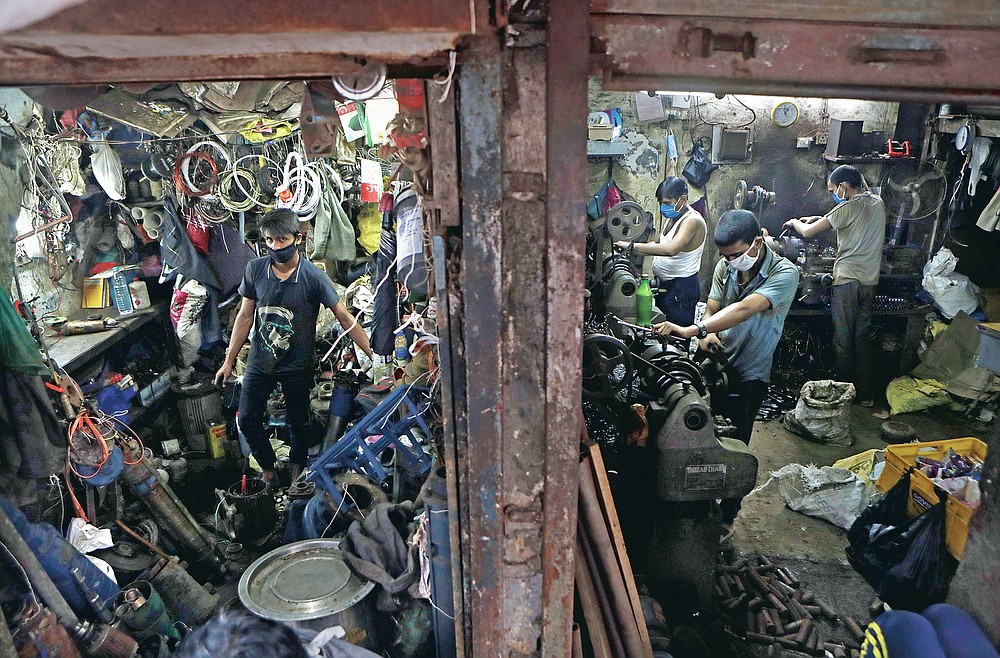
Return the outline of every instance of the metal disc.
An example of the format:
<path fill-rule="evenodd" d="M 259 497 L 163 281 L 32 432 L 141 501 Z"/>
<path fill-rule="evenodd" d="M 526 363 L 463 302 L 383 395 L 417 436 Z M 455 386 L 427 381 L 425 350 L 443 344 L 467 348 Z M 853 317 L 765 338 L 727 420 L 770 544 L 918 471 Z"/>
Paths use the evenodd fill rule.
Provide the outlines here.
<path fill-rule="evenodd" d="M 648 225 L 647 216 L 641 205 L 635 202 L 623 201 L 611 208 L 607 214 L 605 226 L 611 238 L 616 241 L 635 241 L 641 237 Z"/>

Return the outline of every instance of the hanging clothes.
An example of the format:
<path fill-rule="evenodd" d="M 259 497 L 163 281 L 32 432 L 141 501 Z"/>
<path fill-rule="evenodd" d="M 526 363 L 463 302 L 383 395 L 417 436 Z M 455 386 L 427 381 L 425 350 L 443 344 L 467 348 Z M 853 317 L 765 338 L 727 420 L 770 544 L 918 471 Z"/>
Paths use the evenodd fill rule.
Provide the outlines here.
<path fill-rule="evenodd" d="M 0 344 L 0 491 L 20 505 L 29 505 L 37 501 L 37 480 L 59 472 L 65 467 L 68 441 L 61 428 L 43 379 L 50 374 L 42 359 L 36 344 L 13 305 L 8 293 L 0 285 L 0 332 L 5 338 Z"/>
<path fill-rule="evenodd" d="M 314 234 L 315 244 L 310 259 L 343 260 L 351 260 L 356 257 L 355 234 L 353 226 L 338 197 L 336 184 L 325 170 L 322 176 L 324 189 L 316 215 Z"/>

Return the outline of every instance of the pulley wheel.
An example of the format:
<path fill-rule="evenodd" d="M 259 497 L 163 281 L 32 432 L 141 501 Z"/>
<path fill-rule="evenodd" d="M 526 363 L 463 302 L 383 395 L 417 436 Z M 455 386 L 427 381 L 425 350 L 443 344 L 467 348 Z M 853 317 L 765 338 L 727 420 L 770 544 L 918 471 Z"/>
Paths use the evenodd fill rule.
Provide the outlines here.
<path fill-rule="evenodd" d="M 623 201 L 611 208 L 607 214 L 605 226 L 611 238 L 616 241 L 627 241 L 632 242 L 640 239 L 647 229 L 649 222 L 646 213 L 638 203 L 629 201 Z"/>
<path fill-rule="evenodd" d="M 590 334 L 583 340 L 583 393 L 586 398 L 610 398 L 631 382 L 633 374 L 632 356 L 625 343 L 611 336 L 600 334 Z"/>
<path fill-rule="evenodd" d="M 741 179 L 737 182 L 734 193 L 733 200 L 733 205 L 734 209 L 742 209 L 746 206 L 748 189 L 746 181 Z"/>

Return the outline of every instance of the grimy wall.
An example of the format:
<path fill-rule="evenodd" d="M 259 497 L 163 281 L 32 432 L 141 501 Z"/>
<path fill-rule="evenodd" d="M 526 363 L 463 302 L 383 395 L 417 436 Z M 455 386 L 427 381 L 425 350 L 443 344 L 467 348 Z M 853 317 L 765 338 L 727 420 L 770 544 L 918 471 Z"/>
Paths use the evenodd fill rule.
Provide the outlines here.
<path fill-rule="evenodd" d="M 700 94 L 692 98 L 692 109 L 671 110 L 673 117 L 662 122 L 638 124 L 631 93 L 604 91 L 598 77 L 589 80 L 589 107 L 591 112 L 618 107 L 623 114 L 623 138 L 630 144 L 627 154 L 613 160 L 613 177 L 620 188 L 649 211 L 656 210 L 655 189 L 664 176 L 665 152 L 664 137 L 672 129 L 677 141 L 679 154 L 676 176 L 687 161 L 693 138 L 704 138 L 705 149 L 710 152 L 713 122 L 736 127 L 751 121 L 752 154 L 750 163 L 724 165 L 715 171 L 704 189 L 691 189 L 691 201 L 707 196 L 710 232 L 721 214 L 732 207 L 733 190 L 738 180 L 744 179 L 750 187 L 758 185 L 777 193 L 777 202 L 763 212 L 762 223 L 772 234 L 777 235 L 783 222 L 792 217 L 825 213 L 833 206 L 825 178 L 834 166 L 822 158 L 826 146 L 813 144 L 809 149 L 796 149 L 796 137 L 812 137 L 826 131 L 830 118 L 864 120 L 864 130 L 884 130 L 891 136 L 895 126 L 898 104 L 884 102 L 803 98 L 782 98 L 742 95 L 720 99 L 708 94 Z M 771 112 L 777 102 L 793 100 L 800 109 L 797 121 L 789 127 L 778 127 L 771 121 Z M 588 189 L 590 194 L 596 193 L 607 178 L 607 158 L 589 158 Z M 711 272 L 718 256 L 710 241 L 701 271 L 703 295 L 707 295 Z M 859 166 L 871 185 L 877 184 L 882 164 Z"/>

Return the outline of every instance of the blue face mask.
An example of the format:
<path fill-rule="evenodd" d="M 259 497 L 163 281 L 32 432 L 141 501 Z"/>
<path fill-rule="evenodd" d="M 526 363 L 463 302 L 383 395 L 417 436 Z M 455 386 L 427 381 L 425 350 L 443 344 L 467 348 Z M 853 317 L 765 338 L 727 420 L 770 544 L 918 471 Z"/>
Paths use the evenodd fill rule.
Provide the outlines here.
<path fill-rule="evenodd" d="M 675 219 L 679 217 L 681 213 L 680 211 L 676 210 L 672 204 L 660 204 L 660 212 L 662 216 L 668 219 Z"/>
<path fill-rule="evenodd" d="M 838 196 L 836 190 L 835 190 L 831 192 L 832 197 L 835 202 L 835 204 L 839 204 L 844 202 L 846 200 L 844 197 Z"/>

